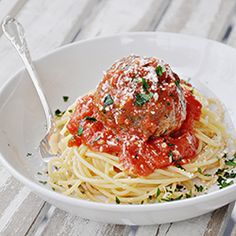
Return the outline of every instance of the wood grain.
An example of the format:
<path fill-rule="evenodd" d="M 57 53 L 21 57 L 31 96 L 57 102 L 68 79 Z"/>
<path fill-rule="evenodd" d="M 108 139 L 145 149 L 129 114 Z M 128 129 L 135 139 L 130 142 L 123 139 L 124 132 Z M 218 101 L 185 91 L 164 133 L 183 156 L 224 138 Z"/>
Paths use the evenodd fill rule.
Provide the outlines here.
<path fill-rule="evenodd" d="M 217 40 L 221 40 L 235 12 L 236 4 L 234 0 L 192 0 L 188 1 L 184 0 L 176 0 L 171 2 L 167 12 L 166 12 L 157 28 L 158 30 L 163 31 L 168 31 L 181 33 L 194 35 L 198 36 L 205 37 Z"/>

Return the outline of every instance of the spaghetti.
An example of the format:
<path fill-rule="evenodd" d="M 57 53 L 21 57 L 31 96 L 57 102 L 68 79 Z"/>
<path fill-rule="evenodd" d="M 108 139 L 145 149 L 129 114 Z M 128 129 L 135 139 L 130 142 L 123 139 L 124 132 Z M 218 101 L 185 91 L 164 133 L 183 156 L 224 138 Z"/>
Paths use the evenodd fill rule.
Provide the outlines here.
<path fill-rule="evenodd" d="M 172 160 L 172 164 L 167 163 L 164 167 L 154 169 L 147 174 L 142 174 L 145 172 L 133 171 L 136 166 L 127 170 L 127 165 L 121 162 L 120 157 L 114 153 L 109 153 L 94 149 L 84 143 L 77 145 L 67 145 L 75 138 L 68 128 L 68 125 L 76 111 L 78 101 L 69 107 L 65 112 L 55 119 L 55 133 L 51 136 L 50 141 L 51 151 L 54 153 L 60 153 L 60 156 L 52 159 L 48 164 L 49 183 L 53 189 L 66 195 L 98 202 L 133 204 L 139 204 L 170 201 L 193 197 L 206 192 L 210 187 L 218 181 L 219 187 L 225 187 L 233 183 L 226 178 L 236 177 L 228 169 L 234 165 L 226 165 L 230 162 L 235 163 L 227 158 L 233 154 L 231 153 L 226 154 L 226 150 L 232 140 L 226 131 L 224 124 L 224 112 L 220 103 L 215 99 L 208 99 L 190 85 L 182 81 L 179 86 L 184 90 L 190 92 L 201 104 L 201 113 L 199 119 L 194 121 L 193 130 L 194 135 L 197 139 L 196 155 L 190 159 L 180 160 Z M 171 148 L 174 144 L 169 144 Z M 148 134 L 146 132 L 143 137 Z"/>

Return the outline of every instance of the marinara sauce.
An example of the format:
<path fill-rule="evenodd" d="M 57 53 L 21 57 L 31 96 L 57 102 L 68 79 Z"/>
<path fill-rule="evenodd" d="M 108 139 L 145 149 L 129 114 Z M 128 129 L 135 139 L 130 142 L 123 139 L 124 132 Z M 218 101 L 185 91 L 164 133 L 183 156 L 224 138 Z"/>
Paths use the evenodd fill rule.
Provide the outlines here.
<path fill-rule="evenodd" d="M 180 165 L 188 162 L 195 157 L 199 142 L 194 133 L 194 122 L 200 119 L 201 111 L 201 104 L 188 89 L 183 89 L 179 77 L 170 69 L 169 65 L 155 58 L 144 58 L 136 56 L 129 56 L 118 61 L 107 71 L 97 89 L 94 93 L 80 98 L 67 126 L 68 130 L 74 136 L 67 145 L 72 146 L 79 146 L 83 143 L 91 149 L 95 151 L 103 152 L 115 155 L 119 157 L 121 162 L 127 171 L 140 176 L 147 176 L 159 168 L 164 168 L 170 165 Z"/>

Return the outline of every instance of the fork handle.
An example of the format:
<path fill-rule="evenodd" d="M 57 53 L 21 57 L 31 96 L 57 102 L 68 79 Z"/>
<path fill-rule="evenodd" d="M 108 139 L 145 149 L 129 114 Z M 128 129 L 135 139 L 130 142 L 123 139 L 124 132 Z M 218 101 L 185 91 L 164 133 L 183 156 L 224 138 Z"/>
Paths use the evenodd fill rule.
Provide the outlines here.
<path fill-rule="evenodd" d="M 32 61 L 24 34 L 24 30 L 22 25 L 14 18 L 7 16 L 4 20 L 2 24 L 2 28 L 4 33 L 9 40 L 16 49 L 23 62 L 28 73 L 32 81 L 40 99 L 46 117 L 46 121 L 47 129 L 50 129 L 52 125 L 51 118 L 52 120 L 52 113 L 50 109 L 41 84 L 38 74 Z"/>

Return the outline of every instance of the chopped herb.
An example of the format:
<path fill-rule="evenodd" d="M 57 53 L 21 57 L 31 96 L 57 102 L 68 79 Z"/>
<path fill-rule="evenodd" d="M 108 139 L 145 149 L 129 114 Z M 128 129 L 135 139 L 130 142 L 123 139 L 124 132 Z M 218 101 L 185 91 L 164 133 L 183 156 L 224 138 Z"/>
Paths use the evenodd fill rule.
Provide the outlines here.
<path fill-rule="evenodd" d="M 205 174 L 204 175 L 204 176 L 209 177 L 213 175 L 207 173 Z"/>
<path fill-rule="evenodd" d="M 202 170 L 199 166 L 197 170 L 200 174 L 204 174 L 202 172 Z"/>
<path fill-rule="evenodd" d="M 56 188 L 52 187 L 52 190 L 55 191 L 55 189 Z"/>
<path fill-rule="evenodd" d="M 80 126 L 79 125 L 77 134 L 80 136 L 82 135 L 83 131 L 84 130 L 82 126 Z"/>
<path fill-rule="evenodd" d="M 26 155 L 27 157 L 31 157 L 32 155 L 33 154 L 28 152 Z"/>
<path fill-rule="evenodd" d="M 119 142 L 119 138 L 116 138 L 116 141 Z"/>
<path fill-rule="evenodd" d="M 96 122 L 98 120 L 94 117 L 92 117 L 86 116 L 84 119 L 84 121 L 88 120 L 89 121 Z"/>
<path fill-rule="evenodd" d="M 39 180 L 38 182 L 45 185 L 46 183 L 47 185 L 47 181 L 43 181 Z"/>
<path fill-rule="evenodd" d="M 182 193 L 180 196 L 172 200 L 179 200 L 183 197 Z"/>
<path fill-rule="evenodd" d="M 179 89 L 180 87 L 180 80 L 175 80 L 175 84 Z"/>
<path fill-rule="evenodd" d="M 172 104 L 170 102 L 166 102 L 166 105 L 169 106 Z"/>
<path fill-rule="evenodd" d="M 98 141 L 99 139 L 100 141 L 101 135 L 98 135 L 95 139 L 94 142 Z"/>
<path fill-rule="evenodd" d="M 182 193 L 181 195 L 175 198 L 170 197 L 172 198 L 163 198 L 160 200 L 165 201 L 170 201 L 179 200 L 183 197 Z"/>
<path fill-rule="evenodd" d="M 236 167 L 236 162 L 232 161 L 233 160 L 229 160 L 225 162 L 226 165 Z"/>
<path fill-rule="evenodd" d="M 138 83 L 138 78 L 134 78 L 133 82 L 134 81 L 136 83 Z"/>
<path fill-rule="evenodd" d="M 223 176 L 226 178 L 235 178 L 236 177 L 236 173 L 231 172 L 233 173 L 225 172 Z"/>
<path fill-rule="evenodd" d="M 144 202 L 144 200 L 142 200 L 141 203 L 142 205 Z"/>
<path fill-rule="evenodd" d="M 190 189 L 189 193 L 186 193 L 185 196 L 187 198 L 191 198 L 192 196 L 192 191 Z"/>
<path fill-rule="evenodd" d="M 67 111 L 70 113 L 72 113 L 74 111 L 71 109 Z"/>
<path fill-rule="evenodd" d="M 42 173 L 41 172 L 37 172 L 38 175 L 42 175 Z"/>
<path fill-rule="evenodd" d="M 134 104 L 140 107 L 146 103 L 152 98 L 153 94 L 154 93 L 150 93 L 148 94 L 136 94 L 136 98 Z"/>
<path fill-rule="evenodd" d="M 181 165 L 177 164 L 176 167 L 181 169 L 184 170 L 185 170 Z"/>
<path fill-rule="evenodd" d="M 222 173 L 226 170 L 224 169 L 218 169 L 215 174 L 218 175 L 224 174 Z"/>
<path fill-rule="evenodd" d="M 142 80 L 142 86 L 144 91 L 147 92 L 148 92 L 148 90 L 149 86 L 147 82 L 143 77 Z"/>
<path fill-rule="evenodd" d="M 158 65 L 155 71 L 157 72 L 155 73 L 159 76 L 162 76 L 163 74 L 163 68 L 159 65 Z"/>
<path fill-rule="evenodd" d="M 113 104 L 114 102 L 110 94 L 108 94 L 104 99 L 104 110 L 105 108 L 106 107 Z"/>
<path fill-rule="evenodd" d="M 159 188 L 157 188 L 156 194 L 156 198 L 158 198 L 158 196 L 159 196 L 161 192 Z"/>
<path fill-rule="evenodd" d="M 227 187 L 235 183 L 234 182 L 232 179 L 230 182 L 224 181 L 219 184 L 220 185 L 220 189 Z"/>
<path fill-rule="evenodd" d="M 171 150 L 168 154 L 168 155 L 171 159 L 171 162 L 175 161 L 173 159 L 173 152 Z"/>
<path fill-rule="evenodd" d="M 177 184 L 176 187 L 177 190 L 179 191 L 184 189 L 184 186 L 182 185 Z"/>
<path fill-rule="evenodd" d="M 67 102 L 69 98 L 68 96 L 63 96 L 64 103 L 65 102 Z"/>
<path fill-rule="evenodd" d="M 223 158 L 226 158 L 227 157 L 227 153 L 223 153 L 225 154 L 221 157 Z"/>
<path fill-rule="evenodd" d="M 220 188 L 221 189 L 222 189 L 231 185 L 235 182 L 232 180 L 228 182 L 227 179 L 221 176 L 219 176 L 217 180 L 218 184 L 218 185 Z"/>
<path fill-rule="evenodd" d="M 168 143 L 166 144 L 169 146 L 174 146 L 176 144 Z"/>
<path fill-rule="evenodd" d="M 58 109 L 56 110 L 55 111 L 55 116 L 60 117 L 66 112 L 64 110 L 63 112 Z"/>
<path fill-rule="evenodd" d="M 115 199 L 117 204 L 120 204 L 120 201 L 118 197 L 117 198 L 117 195 Z"/>
<path fill-rule="evenodd" d="M 203 187 L 202 185 L 198 186 L 199 185 L 194 185 L 197 191 L 198 192 L 202 192 L 204 188 Z"/>
<path fill-rule="evenodd" d="M 163 198 L 160 200 L 165 201 L 171 201 L 171 199 L 167 198 Z"/>

